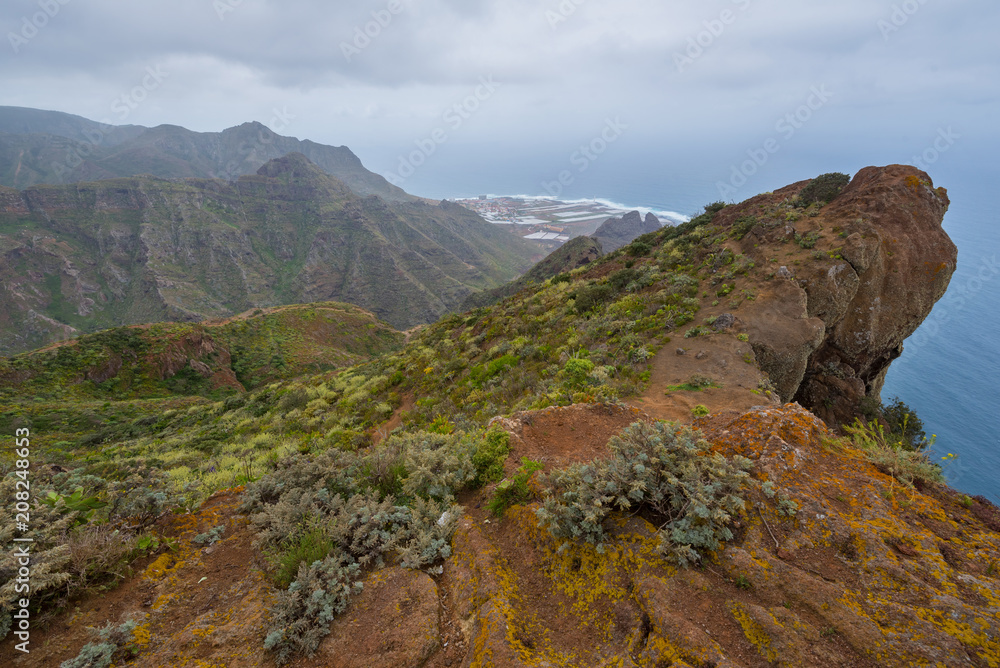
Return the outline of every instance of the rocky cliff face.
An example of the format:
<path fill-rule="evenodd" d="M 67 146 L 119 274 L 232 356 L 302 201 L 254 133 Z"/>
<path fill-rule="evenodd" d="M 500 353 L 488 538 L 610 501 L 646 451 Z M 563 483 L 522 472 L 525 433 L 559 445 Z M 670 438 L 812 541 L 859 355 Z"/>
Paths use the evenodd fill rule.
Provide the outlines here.
<path fill-rule="evenodd" d="M 619 218 L 611 218 L 604 222 L 592 236 L 600 242 L 605 253 L 609 253 L 629 243 L 641 235 L 658 231 L 661 227 L 661 222 L 650 212 L 643 218 L 638 211 L 632 211 Z"/>
<path fill-rule="evenodd" d="M 11 354 L 43 345 L 75 331 L 90 331 L 124 324 L 230 316 L 253 307 L 320 301 L 344 301 L 364 307 L 396 327 L 405 328 L 431 321 L 460 304 L 471 292 L 496 286 L 528 269 L 534 251 L 524 242 L 453 204 L 387 203 L 376 197 L 361 198 L 298 154 L 267 163 L 257 175 L 232 182 L 209 180 L 170 181 L 146 177 L 58 187 L 42 186 L 22 191 L 0 190 L 0 354 Z"/>
<path fill-rule="evenodd" d="M 740 317 L 747 325 L 757 357 L 784 399 L 796 400 L 832 424 L 851 420 L 859 400 L 866 396 L 878 398 L 890 363 L 901 354 L 903 341 L 914 332 L 946 290 L 957 263 L 957 250 L 940 225 L 950 202 L 944 188 L 935 189 L 927 175 L 912 167 L 895 165 L 862 169 L 832 202 L 818 211 L 791 211 L 780 204 L 797 195 L 808 183 L 802 182 L 724 210 L 719 217 L 740 236 L 740 250 L 762 266 L 769 266 L 774 278 L 761 288 L 761 295 Z"/>

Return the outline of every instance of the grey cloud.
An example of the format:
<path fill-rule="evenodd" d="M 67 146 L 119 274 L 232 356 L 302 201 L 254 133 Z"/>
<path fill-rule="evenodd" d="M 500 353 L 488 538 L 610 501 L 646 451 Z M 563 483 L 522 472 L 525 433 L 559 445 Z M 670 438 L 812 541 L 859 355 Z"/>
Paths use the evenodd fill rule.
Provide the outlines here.
<path fill-rule="evenodd" d="M 882 131 L 882 119 L 895 117 L 914 129 L 966 114 L 992 133 L 973 108 L 996 106 L 1000 91 L 998 47 L 994 35 L 1000 8 L 991 0 L 929 0 L 886 36 L 879 22 L 890 21 L 901 0 L 845 0 L 834 4 L 793 0 L 717 0 L 703 3 L 655 0 L 584 0 L 578 5 L 552 0 L 402 0 L 404 8 L 349 60 L 342 47 L 388 10 L 389 0 L 332 3 L 311 0 L 70 0 L 18 54 L 0 42 L 1 104 L 46 105 L 85 115 L 105 113 L 114 98 L 132 87 L 148 66 L 163 66 L 171 77 L 127 122 L 170 122 L 205 130 L 267 115 L 273 106 L 291 105 L 298 113 L 290 132 L 321 141 L 404 147 L 436 126 L 443 111 L 475 86 L 479 76 L 492 75 L 504 86 L 453 139 L 457 143 L 508 137 L 510 145 L 535 145 L 540 141 L 579 141 L 609 114 L 628 114 L 636 134 L 656 141 L 679 131 L 694 141 L 711 142 L 763 133 L 815 84 L 825 83 L 838 94 L 816 129 L 853 118 L 858 133 Z M 726 11 L 736 17 L 679 73 L 675 59 Z M 9 0 L 0 6 L 0 35 L 18 31 L 23 17 L 38 11 L 37 0 Z"/>

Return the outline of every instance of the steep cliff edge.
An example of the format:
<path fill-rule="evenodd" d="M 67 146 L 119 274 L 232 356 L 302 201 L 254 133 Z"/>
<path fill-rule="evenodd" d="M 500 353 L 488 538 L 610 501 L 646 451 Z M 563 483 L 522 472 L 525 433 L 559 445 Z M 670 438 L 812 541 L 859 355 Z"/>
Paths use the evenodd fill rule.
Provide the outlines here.
<path fill-rule="evenodd" d="M 862 169 L 833 201 L 819 209 L 787 206 L 810 182 L 801 182 L 721 211 L 718 224 L 728 225 L 742 252 L 773 273 L 773 279 L 760 286 L 760 296 L 739 315 L 746 324 L 757 357 L 783 399 L 798 401 L 831 424 L 852 420 L 860 400 L 866 396 L 878 398 L 890 363 L 901 354 L 903 341 L 917 329 L 946 290 L 957 263 L 957 250 L 940 225 L 950 202 L 944 188 L 934 188 L 928 176 L 914 167 L 896 165 Z"/>

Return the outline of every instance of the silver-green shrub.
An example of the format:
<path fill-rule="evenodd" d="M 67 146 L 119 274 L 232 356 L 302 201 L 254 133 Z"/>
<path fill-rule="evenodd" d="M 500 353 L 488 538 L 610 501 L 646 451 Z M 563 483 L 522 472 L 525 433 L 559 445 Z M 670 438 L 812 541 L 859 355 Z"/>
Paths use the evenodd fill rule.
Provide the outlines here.
<path fill-rule="evenodd" d="M 297 573 L 289 588 L 280 594 L 273 608 L 265 643 L 280 663 L 288 660 L 293 654 L 314 652 L 328 632 L 332 619 L 346 608 L 350 595 L 358 590 L 363 568 L 380 568 L 390 561 L 408 568 L 421 568 L 451 555 L 450 539 L 461 511 L 452 496 L 476 476 L 472 461 L 476 440 L 464 435 L 421 433 L 393 436 L 380 446 L 361 452 L 329 451 L 316 456 L 297 455 L 279 463 L 275 471 L 246 489 L 243 507 L 257 533 L 259 545 L 277 555 L 283 573 Z M 309 553 L 316 561 L 295 563 Z M 401 497 L 390 492 L 399 487 Z"/>
<path fill-rule="evenodd" d="M 551 488 L 537 514 L 543 526 L 558 538 L 581 539 L 597 546 L 600 552 L 608 538 L 603 523 L 615 509 L 625 512 L 644 510 L 658 523 L 661 553 L 683 566 L 698 562 L 704 551 L 718 549 L 721 543 L 733 537 L 728 524 L 745 505 L 741 492 L 749 480 L 750 460 L 739 456 L 730 459 L 710 452 L 709 445 L 697 431 L 673 423 L 659 422 L 652 424 L 636 422 L 608 441 L 613 456 L 586 464 L 576 464 L 549 475 Z"/>
<path fill-rule="evenodd" d="M 476 452 L 475 443 L 470 436 L 454 434 L 447 435 L 425 432 L 390 437 L 389 441 L 396 441 L 403 452 L 403 463 L 407 472 L 403 485 L 403 493 L 408 496 L 442 500 L 451 497 L 474 479 L 477 472 L 472 460 Z"/>
<path fill-rule="evenodd" d="M 346 609 L 350 596 L 362 589 L 359 566 L 344 557 L 329 556 L 323 560 L 301 565 L 297 578 L 286 591 L 280 593 L 273 608 L 264 647 L 272 650 L 279 665 L 285 663 L 296 653 L 311 655 L 317 650 L 322 640 L 329 632 L 329 625 L 335 617 Z"/>
<path fill-rule="evenodd" d="M 59 668 L 108 668 L 119 651 L 131 644 L 136 625 L 134 621 L 129 621 L 117 626 L 109 623 L 105 628 L 91 632 L 96 636 L 95 642 L 87 643 L 76 657 L 61 663 Z"/>

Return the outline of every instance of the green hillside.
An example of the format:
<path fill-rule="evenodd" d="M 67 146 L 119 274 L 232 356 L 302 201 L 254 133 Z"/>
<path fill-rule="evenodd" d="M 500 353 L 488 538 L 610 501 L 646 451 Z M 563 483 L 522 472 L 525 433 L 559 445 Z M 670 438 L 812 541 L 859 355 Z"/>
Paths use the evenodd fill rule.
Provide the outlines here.
<path fill-rule="evenodd" d="M 375 196 L 362 198 L 297 153 L 268 163 L 256 174 L 231 182 L 201 179 L 175 180 L 139 177 L 62 186 L 40 186 L 21 191 L 0 188 L 0 279 L 9 288 L 0 294 L 0 354 L 14 354 L 83 333 L 129 324 L 227 317 L 256 307 L 338 300 L 358 305 L 401 330 L 429 322 L 458 307 L 469 294 L 507 282 L 530 267 L 534 250 L 530 245 L 456 204 L 388 203 Z"/>
<path fill-rule="evenodd" d="M 10 398 L 71 399 L 75 401 L 162 398 L 173 396 L 222 396 L 253 389 L 270 382 L 345 367 L 401 348 L 404 335 L 355 306 L 332 302 L 254 310 L 226 321 L 201 323 L 167 323 L 111 329 L 10 358 L 0 358 L 0 395 Z"/>

